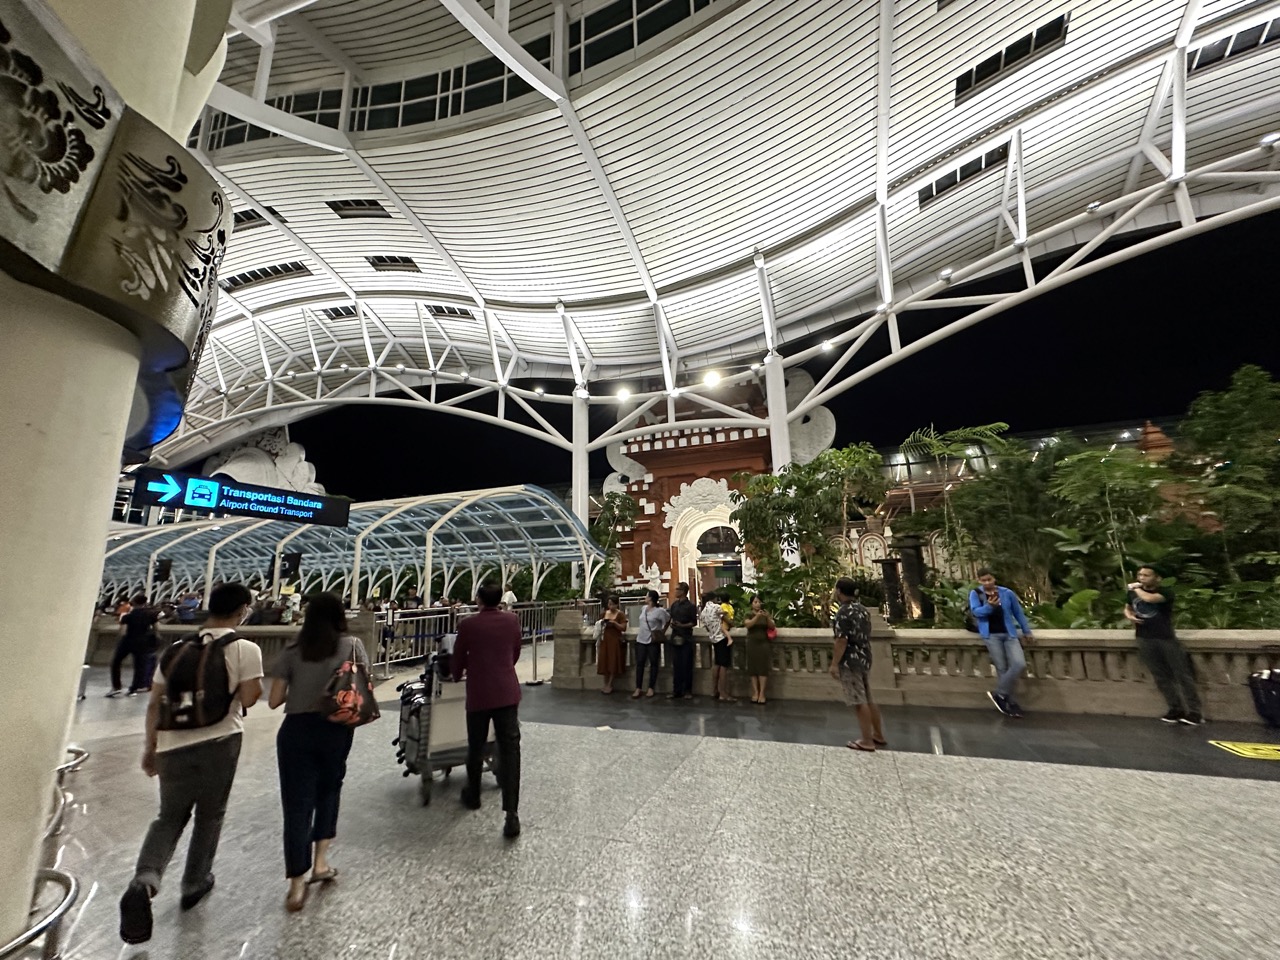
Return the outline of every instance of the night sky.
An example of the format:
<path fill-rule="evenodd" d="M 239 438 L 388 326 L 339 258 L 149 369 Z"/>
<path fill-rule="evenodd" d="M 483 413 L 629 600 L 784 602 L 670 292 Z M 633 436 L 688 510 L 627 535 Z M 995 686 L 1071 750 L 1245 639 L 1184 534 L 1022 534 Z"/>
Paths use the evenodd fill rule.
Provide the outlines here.
<path fill-rule="evenodd" d="M 1278 212 L 1206 233 L 1105 270 L 987 320 L 880 373 L 829 403 L 838 423 L 837 445 L 866 440 L 880 447 L 893 447 L 915 428 L 933 423 L 941 430 L 1001 420 L 1020 433 L 1077 425 L 1179 417 L 1200 391 L 1223 388 L 1239 365 L 1252 362 L 1280 375 L 1280 336 L 1265 333 L 1276 318 Z M 513 483 L 567 486 L 570 454 L 516 433 L 450 415 L 393 407 L 349 406 L 326 412 L 291 425 L 291 438 L 304 445 L 326 489 L 361 500 L 463 490 Z M 917 311 L 900 319 L 904 343 L 955 318 L 942 311 Z M 889 352 L 884 331 L 853 362 L 862 366 Z M 592 435 L 611 424 L 613 409 L 605 405 L 592 411 Z M 592 458 L 592 477 L 598 483 L 610 470 L 602 452 Z M 998 278 L 962 292 L 986 292 L 1015 281 Z M 555 415 L 539 408 L 567 437 L 568 411 Z M 816 379 L 825 369 L 825 357 L 809 366 Z M 1036 266 L 1041 277 L 1057 261 Z"/>

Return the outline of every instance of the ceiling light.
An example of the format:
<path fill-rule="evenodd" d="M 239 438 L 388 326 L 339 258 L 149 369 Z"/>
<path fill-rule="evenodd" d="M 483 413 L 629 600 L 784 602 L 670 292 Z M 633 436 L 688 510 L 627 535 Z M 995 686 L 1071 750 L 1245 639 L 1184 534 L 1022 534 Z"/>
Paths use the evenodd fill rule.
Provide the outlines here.
<path fill-rule="evenodd" d="M 631 395 L 629 390 L 625 387 L 619 389 L 616 394 L 617 399 L 624 402 L 629 399 Z"/>
<path fill-rule="evenodd" d="M 591 397 L 585 384 L 578 383 L 574 391 L 574 396 L 579 399 L 587 400 Z"/>
<path fill-rule="evenodd" d="M 749 369 L 752 371 L 759 371 L 761 364 L 757 363 L 751 363 Z"/>
<path fill-rule="evenodd" d="M 340 366 L 340 370 L 345 372 L 349 369 L 349 365 L 346 363 L 342 363 Z"/>
<path fill-rule="evenodd" d="M 680 396 L 681 392 L 680 388 L 674 387 L 669 391 L 669 395 L 674 398 Z M 1278 442 L 1280 442 L 1280 438 L 1278 438 Z"/>
<path fill-rule="evenodd" d="M 403 373 L 406 369 L 404 363 L 400 363 L 395 366 L 396 372 Z"/>
<path fill-rule="evenodd" d="M 461 380 L 466 381 L 470 379 L 470 375 L 469 371 L 463 370 L 460 375 Z"/>
<path fill-rule="evenodd" d="M 706 385 L 714 388 L 721 382 L 721 375 L 716 371 L 712 370 L 707 372 L 704 377 L 703 380 Z"/>
<path fill-rule="evenodd" d="M 821 344 L 821 349 L 824 351 L 829 351 L 834 347 L 830 340 L 824 340 Z"/>
<path fill-rule="evenodd" d="M 1086 212 L 1092 214 L 1097 212 L 1100 208 L 1102 204 L 1098 201 L 1093 201 L 1086 206 Z"/>
<path fill-rule="evenodd" d="M 538 386 L 534 388 L 534 393 L 539 396 L 543 396 L 545 394 L 545 390 L 542 386 Z"/>
<path fill-rule="evenodd" d="M 1270 132 L 1260 139 L 1260 145 L 1266 148 L 1274 148 L 1280 141 L 1280 132 Z"/>
<path fill-rule="evenodd" d="M 953 271 L 950 267 L 939 270 L 938 279 L 945 283 L 949 283 L 951 280 L 953 275 Z"/>

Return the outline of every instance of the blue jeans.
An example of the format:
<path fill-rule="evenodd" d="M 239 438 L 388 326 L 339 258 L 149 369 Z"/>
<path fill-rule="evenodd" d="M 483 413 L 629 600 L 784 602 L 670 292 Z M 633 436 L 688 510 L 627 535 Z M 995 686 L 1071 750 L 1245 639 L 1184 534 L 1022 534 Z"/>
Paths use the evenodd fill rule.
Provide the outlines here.
<path fill-rule="evenodd" d="M 1017 682 L 1026 667 L 1025 655 L 1018 637 L 1002 633 L 993 633 L 984 641 L 997 674 L 996 694 L 1007 697 L 1012 697 Z"/>

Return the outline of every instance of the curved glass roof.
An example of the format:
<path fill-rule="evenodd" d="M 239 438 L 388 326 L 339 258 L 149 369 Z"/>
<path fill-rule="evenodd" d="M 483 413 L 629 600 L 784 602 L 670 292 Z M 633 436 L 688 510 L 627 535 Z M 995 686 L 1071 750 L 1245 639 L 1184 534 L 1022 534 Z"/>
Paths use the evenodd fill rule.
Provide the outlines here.
<path fill-rule="evenodd" d="M 524 485 L 366 503 L 352 506 L 348 528 L 302 526 L 274 520 L 220 519 L 142 528 L 113 535 L 108 541 L 102 582 L 113 592 L 145 586 L 156 562 L 168 561 L 171 565 L 169 582 L 179 591 L 205 582 L 269 580 L 278 556 L 302 553 L 304 568 L 302 586 L 344 583 L 348 593 L 353 573 L 371 586 L 388 575 L 398 582 L 403 574 L 414 574 L 410 582 L 428 582 L 427 565 L 449 578 L 454 571 L 532 567 L 537 571 L 557 562 L 576 561 L 592 567 L 606 555 L 591 539 L 582 523 L 553 495 L 539 487 Z M 213 576 L 208 578 L 211 554 Z"/>

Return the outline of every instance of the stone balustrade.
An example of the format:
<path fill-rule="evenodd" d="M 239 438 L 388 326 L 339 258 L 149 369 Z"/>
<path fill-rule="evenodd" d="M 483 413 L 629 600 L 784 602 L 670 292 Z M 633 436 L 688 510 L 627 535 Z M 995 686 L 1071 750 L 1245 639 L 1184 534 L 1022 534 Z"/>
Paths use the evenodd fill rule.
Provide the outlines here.
<path fill-rule="evenodd" d="M 1167 709 L 1140 658 L 1131 630 L 1042 630 L 1027 648 L 1028 671 L 1019 691 L 1019 700 L 1029 711 L 1158 716 Z M 892 630 L 874 613 L 872 693 L 881 704 L 947 707 L 988 707 L 985 693 L 994 687 L 994 669 L 978 635 L 961 630 Z M 1280 631 L 1191 630 L 1180 634 L 1195 667 L 1207 717 L 1220 720 L 1257 721 L 1246 679 L 1255 670 L 1280 667 Z M 781 628 L 773 647 L 773 665 L 768 688 L 769 699 L 839 701 L 840 687 L 829 674 L 832 645 L 830 630 Z M 556 620 L 553 686 L 564 689 L 598 689 L 594 639 L 577 616 L 563 614 Z M 694 681 L 695 694 L 711 695 L 711 650 L 705 635 L 697 630 Z M 737 696 L 749 695 L 743 631 L 736 630 L 731 691 Z M 671 691 L 671 674 L 665 655 L 657 687 L 663 693 Z M 634 643 L 626 645 L 628 671 L 633 670 Z M 634 679 L 629 674 L 620 680 L 618 689 L 630 689 Z"/>

